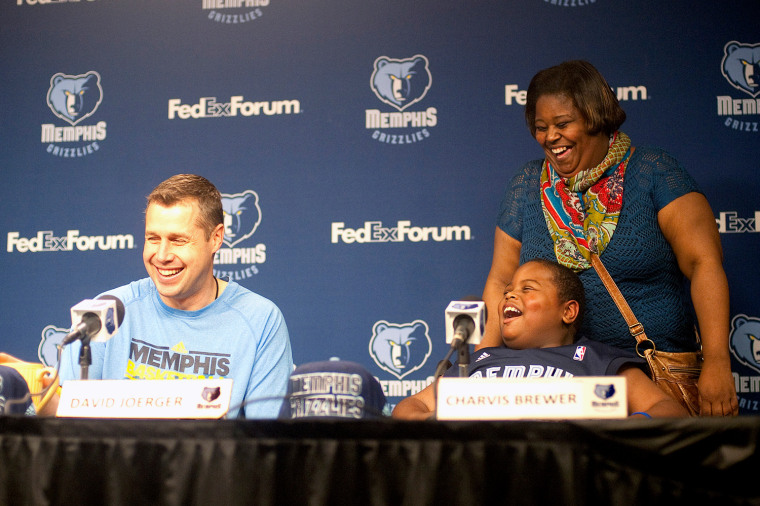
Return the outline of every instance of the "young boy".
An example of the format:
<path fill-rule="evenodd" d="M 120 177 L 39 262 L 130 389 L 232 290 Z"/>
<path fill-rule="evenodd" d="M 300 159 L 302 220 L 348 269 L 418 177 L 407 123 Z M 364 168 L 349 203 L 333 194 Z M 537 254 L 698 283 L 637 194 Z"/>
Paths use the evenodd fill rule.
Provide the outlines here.
<path fill-rule="evenodd" d="M 582 283 L 573 271 L 554 262 L 540 259 L 527 262 L 516 270 L 499 306 L 500 330 L 505 347 L 482 348 L 471 356 L 470 377 L 503 377 L 508 368 L 510 378 L 531 370 L 531 376 L 549 377 L 620 375 L 627 378 L 628 412 L 641 417 L 657 416 L 664 417 L 688 416 L 687 411 L 657 387 L 640 367 L 645 364 L 643 360 L 627 352 L 582 337 L 576 341 L 576 334 L 581 322 L 585 301 Z M 427 419 L 435 415 L 434 384 L 403 400 L 393 410 L 392 417 L 404 419 Z"/>

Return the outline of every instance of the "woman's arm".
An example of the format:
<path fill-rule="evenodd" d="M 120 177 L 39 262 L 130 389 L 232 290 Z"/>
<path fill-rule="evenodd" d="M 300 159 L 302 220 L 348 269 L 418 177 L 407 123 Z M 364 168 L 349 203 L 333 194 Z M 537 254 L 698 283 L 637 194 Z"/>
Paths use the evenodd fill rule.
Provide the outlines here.
<path fill-rule="evenodd" d="M 502 345 L 498 311 L 499 303 L 504 293 L 504 289 L 511 279 L 514 272 L 519 265 L 521 242 L 513 238 L 497 227 L 495 232 L 494 247 L 492 265 L 486 281 L 482 297 L 486 304 L 488 315 L 485 334 L 481 344 L 474 346 L 476 350 L 485 347 L 494 347 Z"/>
<path fill-rule="evenodd" d="M 701 194 L 693 192 L 677 198 L 658 212 L 658 220 L 661 230 L 675 253 L 680 270 L 691 282 L 691 297 L 698 321 L 703 347 L 704 363 L 698 384 L 699 388 L 701 415 L 725 416 L 738 414 L 738 403 L 732 374 L 728 340 L 729 326 L 729 300 L 728 283 L 722 264 L 722 251 L 719 234 L 713 213 L 705 197 Z"/>

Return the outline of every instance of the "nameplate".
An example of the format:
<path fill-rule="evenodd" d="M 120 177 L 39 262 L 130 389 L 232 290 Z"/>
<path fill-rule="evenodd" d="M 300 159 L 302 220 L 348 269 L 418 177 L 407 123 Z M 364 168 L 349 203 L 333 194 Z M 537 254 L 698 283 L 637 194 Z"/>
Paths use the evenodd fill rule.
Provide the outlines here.
<path fill-rule="evenodd" d="M 437 398 L 437 419 L 444 420 L 546 419 L 611 418 L 623 418 L 627 416 L 626 378 L 618 376 L 591 377 L 516 379 L 494 378 L 441 378 L 438 385 Z"/>
<path fill-rule="evenodd" d="M 57 415 L 61 417 L 179 419 L 209 419 L 220 418 L 227 412 L 230 403 L 233 379 L 189 379 L 187 380 L 68 380 L 63 385 Z"/>

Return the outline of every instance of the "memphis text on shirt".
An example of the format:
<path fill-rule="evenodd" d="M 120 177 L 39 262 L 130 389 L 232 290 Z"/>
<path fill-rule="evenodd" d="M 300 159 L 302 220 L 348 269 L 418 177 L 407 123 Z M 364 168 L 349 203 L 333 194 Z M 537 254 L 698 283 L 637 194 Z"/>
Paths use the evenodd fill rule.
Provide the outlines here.
<path fill-rule="evenodd" d="M 127 365 L 126 378 L 131 379 L 205 379 L 226 377 L 230 371 L 230 354 L 191 352 L 178 352 L 166 347 L 156 346 L 146 342 L 133 339 L 131 344 L 129 360 Z"/>

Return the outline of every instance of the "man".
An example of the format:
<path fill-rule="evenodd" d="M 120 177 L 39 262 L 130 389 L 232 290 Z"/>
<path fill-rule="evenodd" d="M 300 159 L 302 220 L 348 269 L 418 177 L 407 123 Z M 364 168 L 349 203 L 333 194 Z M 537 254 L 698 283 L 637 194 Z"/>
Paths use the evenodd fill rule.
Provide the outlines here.
<path fill-rule="evenodd" d="M 657 387 L 641 369 L 644 362 L 636 356 L 601 343 L 582 338 L 576 340 L 576 332 L 582 317 L 585 301 L 582 283 L 572 270 L 548 260 L 533 260 L 519 267 L 505 290 L 499 308 L 500 329 L 504 347 L 481 348 L 472 356 L 470 377 L 497 376 L 504 373 L 506 367 L 525 367 L 551 371 L 551 377 L 621 375 L 627 378 L 628 410 L 632 416 L 646 417 L 659 416 L 688 416 L 686 410 Z M 432 384 L 420 392 L 403 400 L 395 408 L 391 416 L 404 419 L 427 419 L 435 415 L 434 385 Z M 578 347 L 583 347 L 585 352 L 580 360 L 575 357 Z"/>
<path fill-rule="evenodd" d="M 222 244 L 224 231 L 221 195 L 209 181 L 198 175 L 176 175 L 159 184 L 147 198 L 143 260 L 149 276 L 108 292 L 123 301 L 125 308 L 124 320 L 116 335 L 106 343 L 91 343 L 92 360 L 88 375 L 92 379 L 180 379 L 224 377 L 234 379 L 229 417 L 237 417 L 239 405 L 247 418 L 276 418 L 293 366 L 288 331 L 282 314 L 272 302 L 231 281 L 216 278 L 213 273 L 213 257 Z M 79 342 L 63 348 L 61 380 L 79 379 Z"/>

